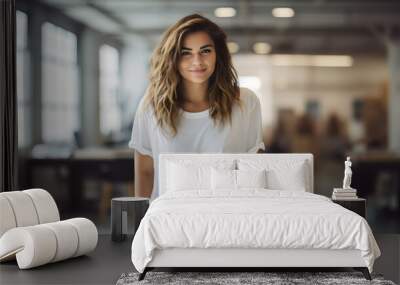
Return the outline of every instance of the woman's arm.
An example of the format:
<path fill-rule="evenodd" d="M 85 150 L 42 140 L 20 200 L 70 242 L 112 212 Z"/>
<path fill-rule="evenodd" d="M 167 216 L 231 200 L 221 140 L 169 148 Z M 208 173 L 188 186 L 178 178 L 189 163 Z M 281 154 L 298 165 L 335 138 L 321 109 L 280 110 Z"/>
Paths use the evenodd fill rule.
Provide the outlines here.
<path fill-rule="evenodd" d="M 134 161 L 135 177 L 134 175 L 135 181 L 135 197 L 145 197 L 150 198 L 152 193 L 153 188 L 154 170 L 153 161 L 152 157 L 147 155 L 143 155 L 137 151 L 135 151 L 134 157 Z"/>

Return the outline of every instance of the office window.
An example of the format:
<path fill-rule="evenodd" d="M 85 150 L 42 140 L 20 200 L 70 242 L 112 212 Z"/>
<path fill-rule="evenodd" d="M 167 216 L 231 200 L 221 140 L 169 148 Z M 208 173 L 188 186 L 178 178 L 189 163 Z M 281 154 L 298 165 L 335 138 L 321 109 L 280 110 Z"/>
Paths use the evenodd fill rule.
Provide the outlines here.
<path fill-rule="evenodd" d="M 79 101 L 78 78 L 77 51 L 77 39 L 76 35 L 62 28 L 47 22 L 42 25 L 42 138 L 44 143 L 72 143 L 74 136 L 74 132 L 78 130 L 80 122 L 79 117 Z"/>
<path fill-rule="evenodd" d="M 102 45 L 99 51 L 100 73 L 100 128 L 102 135 L 103 135 L 111 139 L 121 131 L 121 114 L 118 103 L 119 66 L 119 54 L 117 49 L 108 45 Z"/>
<path fill-rule="evenodd" d="M 16 86 L 18 111 L 18 147 L 23 147 L 28 146 L 31 142 L 31 125 L 29 124 L 31 116 L 31 95 L 29 85 L 29 52 L 27 39 L 28 18 L 26 13 L 17 10 L 16 15 L 16 46 L 17 82 Z"/>

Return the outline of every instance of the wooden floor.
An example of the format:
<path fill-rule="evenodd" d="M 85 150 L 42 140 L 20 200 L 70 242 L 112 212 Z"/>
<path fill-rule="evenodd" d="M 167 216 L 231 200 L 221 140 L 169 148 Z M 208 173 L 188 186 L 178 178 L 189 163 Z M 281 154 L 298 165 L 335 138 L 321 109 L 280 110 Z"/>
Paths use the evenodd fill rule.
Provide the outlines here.
<path fill-rule="evenodd" d="M 135 271 L 130 258 L 131 239 L 118 243 L 111 241 L 110 235 L 103 234 L 99 236 L 99 242 L 95 251 L 88 255 L 28 270 L 19 270 L 15 262 L 4 263 L 0 265 L 0 285 L 33 284 L 115 284 L 122 273 Z M 387 234 L 383 235 L 377 234 L 375 236 L 382 252 L 382 256 L 375 262 L 374 272 L 383 274 L 385 278 L 393 281 L 398 284 L 400 283 L 400 235 L 396 234 Z"/>

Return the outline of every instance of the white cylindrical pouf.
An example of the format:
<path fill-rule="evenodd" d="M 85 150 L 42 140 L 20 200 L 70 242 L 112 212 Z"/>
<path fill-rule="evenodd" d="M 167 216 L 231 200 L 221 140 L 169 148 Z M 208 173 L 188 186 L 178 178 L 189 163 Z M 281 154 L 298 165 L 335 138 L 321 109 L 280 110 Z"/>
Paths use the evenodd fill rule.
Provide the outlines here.
<path fill-rule="evenodd" d="M 42 265 L 50 262 L 54 257 L 56 253 L 57 243 L 55 235 L 51 229 L 37 225 L 38 226 L 33 226 L 17 228 L 12 229 L 8 231 L 2 236 L 0 246 L 0 253 L 16 253 L 17 262 L 20 269 L 26 269 Z"/>
<path fill-rule="evenodd" d="M 95 249 L 97 245 L 98 239 L 98 234 L 97 229 L 93 222 L 85 218 L 75 218 L 63 221 L 69 223 L 74 226 L 78 233 L 79 242 L 77 251 L 74 256 L 75 257 L 85 254 Z"/>
<path fill-rule="evenodd" d="M 39 224 L 55 222 L 60 220 L 59 212 L 56 204 L 53 198 L 50 193 L 42 189 L 35 188 L 37 189 L 30 189 L 21 191 L 29 195 L 33 202 L 36 209 L 37 215 L 38 213 Z"/>
<path fill-rule="evenodd" d="M 57 243 L 57 247 L 56 254 L 51 262 L 55 262 L 73 257 L 77 250 L 79 241 L 78 234 L 75 229 L 70 223 L 66 223 L 65 221 L 60 221 L 62 222 L 57 222 L 40 225 L 41 226 L 46 227 L 52 230 L 56 236 Z"/>
<path fill-rule="evenodd" d="M 13 191 L 9 192 L 2 192 L 3 197 L 7 198 L 12 208 L 15 215 L 15 219 L 16 221 L 17 227 L 22 227 L 35 225 L 39 223 L 37 213 L 34 205 L 32 200 L 29 195 L 21 191 Z"/>
<path fill-rule="evenodd" d="M 6 232 L 10 229 L 15 228 L 16 226 L 16 222 L 12 207 L 11 207 L 10 203 L 7 198 L 2 195 L 4 193 L 0 193 L 0 238 Z"/>

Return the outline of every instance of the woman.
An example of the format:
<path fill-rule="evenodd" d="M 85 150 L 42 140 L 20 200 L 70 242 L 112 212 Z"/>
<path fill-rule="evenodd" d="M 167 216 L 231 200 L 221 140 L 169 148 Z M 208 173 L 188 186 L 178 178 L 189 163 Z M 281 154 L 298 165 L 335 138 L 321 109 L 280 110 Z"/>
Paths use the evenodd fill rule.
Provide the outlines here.
<path fill-rule="evenodd" d="M 180 152 L 188 153 L 253 152 L 261 151 L 265 148 L 262 140 L 260 103 L 255 95 L 246 89 L 239 89 L 236 72 L 232 65 L 230 56 L 226 43 L 226 35 L 217 25 L 202 16 L 194 14 L 180 20 L 166 31 L 159 45 L 152 55 L 150 71 L 150 83 L 146 93 L 139 106 L 136 114 L 129 146 L 135 149 L 135 196 L 154 198 L 158 196 L 158 153 L 167 152 L 171 153 Z"/>

